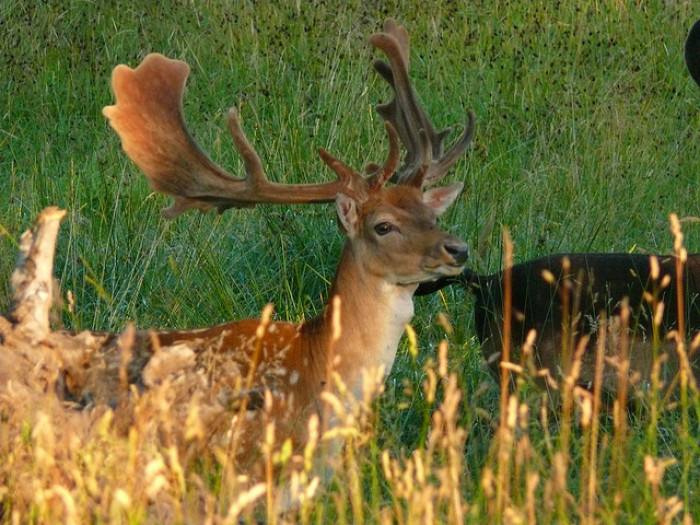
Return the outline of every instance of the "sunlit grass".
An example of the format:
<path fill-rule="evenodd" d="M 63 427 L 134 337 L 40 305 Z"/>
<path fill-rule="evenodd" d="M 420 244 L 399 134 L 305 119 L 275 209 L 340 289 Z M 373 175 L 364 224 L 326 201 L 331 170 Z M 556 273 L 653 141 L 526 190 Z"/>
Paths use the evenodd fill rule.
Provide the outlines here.
<path fill-rule="evenodd" d="M 117 1 L 28 3 L 10 0 L 0 3 L 0 255 L 0 295 L 6 298 L 19 235 L 42 207 L 53 203 L 69 210 L 59 238 L 56 269 L 63 290 L 76 298 L 74 314 L 63 314 L 67 327 L 118 330 L 132 319 L 140 326 L 194 327 L 257 314 L 272 301 L 280 318 L 299 321 L 320 311 L 342 242 L 331 207 L 261 207 L 214 216 L 186 215 L 169 224 L 158 217 L 166 200 L 151 193 L 136 167 L 127 160 L 99 110 L 113 100 L 109 91 L 110 68 L 119 63 L 135 65 L 151 50 L 188 61 L 193 67 L 184 103 L 188 122 L 200 142 L 218 162 L 236 173 L 241 166 L 226 132 L 225 108 L 239 105 L 246 132 L 258 150 L 271 178 L 281 181 L 316 181 L 332 177 L 316 157 L 320 145 L 357 167 L 384 157 L 385 139 L 373 105 L 388 95 L 371 70 L 372 53 L 366 39 L 389 14 L 406 25 L 413 41 L 412 72 L 422 100 L 439 126 L 463 122 L 466 107 L 477 113 L 477 145 L 450 177 L 466 182 L 464 196 L 442 222 L 473 246 L 472 266 L 483 272 L 501 268 L 501 225 L 509 226 L 516 261 L 559 251 L 671 252 L 667 215 L 700 216 L 700 93 L 687 74 L 681 57 L 685 33 L 697 15 L 690 2 L 642 3 L 523 2 L 419 3 L 391 3 L 384 9 L 357 4 L 320 3 L 176 2 L 166 6 Z M 555 411 L 542 420 L 540 393 L 526 386 L 509 406 L 519 414 L 509 432 L 510 511 L 497 494 L 498 388 L 484 369 L 472 328 L 470 301 L 461 292 L 450 290 L 438 297 L 417 300 L 418 359 L 411 359 L 404 345 L 377 407 L 378 418 L 363 429 L 349 467 L 341 467 L 335 484 L 302 512 L 311 520 L 419 522 L 430 508 L 437 519 L 508 520 L 534 515 L 542 521 L 664 522 L 655 512 L 664 497 L 678 496 L 697 523 L 700 515 L 697 395 L 691 396 L 686 423 L 678 411 L 663 412 L 657 421 L 633 413 L 621 446 L 611 416 L 600 416 L 598 434 L 573 417 L 569 445 L 560 447 L 562 413 Z M 86 446 L 57 470 L 81 472 L 87 484 L 65 484 L 48 471 L 40 452 L 56 421 L 37 421 L 1 446 L 6 465 L 0 483 L 8 488 L 3 505 L 12 505 L 12 491 L 29 491 L 26 519 L 42 522 L 63 514 L 60 491 L 33 501 L 32 476 L 47 490 L 57 483 L 70 492 L 79 515 L 141 523 L 153 509 L 148 498 L 120 485 L 117 458 L 128 457 L 130 444 L 109 435 L 87 437 Z M 225 516 L 235 496 L 216 492 L 220 468 L 187 464 L 186 488 L 171 489 L 179 506 L 193 506 L 200 494 L 214 494 L 216 513 Z M 438 360 L 436 348 L 446 331 L 434 321 L 439 310 L 447 313 L 455 330 L 449 338 L 449 374 L 440 376 L 437 401 L 422 387 Z M 594 512 L 589 505 L 590 440 L 598 444 Z M 459 385 L 461 400 L 446 428 L 433 421 L 457 394 L 450 381 Z M 168 453 L 153 443 L 137 451 L 139 469 Z M 104 500 L 94 496 L 84 469 L 99 469 Z M 699 227 L 685 223 L 687 249 L 698 252 Z M 418 481 L 417 462 L 431 459 L 434 475 Z M 458 487 L 443 485 L 442 469 L 456 469 Z M 358 464 L 362 510 L 350 476 Z M 611 473 L 614 454 L 625 458 L 620 475 Z M 674 458 L 660 481 L 658 458 Z M 164 459 L 169 483 L 177 477 L 173 465 Z M 407 474 L 405 484 L 392 469 L 396 461 Z M 431 446 L 431 427 L 444 440 Z M 55 434 L 58 452 L 68 446 Z M 206 480 L 200 489 L 190 472 Z"/>

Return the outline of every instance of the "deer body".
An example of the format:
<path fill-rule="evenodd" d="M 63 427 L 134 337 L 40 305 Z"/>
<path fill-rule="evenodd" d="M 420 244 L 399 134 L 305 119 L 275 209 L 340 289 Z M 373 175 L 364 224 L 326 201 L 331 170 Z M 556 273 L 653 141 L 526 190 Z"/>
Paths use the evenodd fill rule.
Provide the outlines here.
<path fill-rule="evenodd" d="M 196 394 L 204 397 L 209 410 L 199 415 L 206 430 L 205 446 L 223 447 L 234 431 L 238 445 L 236 452 L 239 467 L 246 469 L 256 461 L 257 454 L 251 453 L 263 441 L 266 422 L 275 422 L 276 446 L 290 438 L 298 451 L 306 442 L 308 417 L 315 413 L 326 427 L 333 425 L 333 414 L 325 409 L 320 397 L 324 391 L 336 392 L 332 373 L 339 377 L 354 399 L 363 400 L 365 376 L 381 379 L 391 370 L 401 336 L 413 316 L 413 295 L 419 282 L 460 272 L 467 253 L 464 243 L 436 228 L 437 213 L 424 199 L 442 188 L 425 192 L 413 187 L 395 186 L 381 189 L 381 199 L 372 199 L 359 208 L 351 206 L 341 220 L 347 229 L 349 238 L 344 248 L 331 289 L 329 302 L 318 317 L 298 324 L 256 319 L 241 320 L 195 330 L 141 331 L 137 335 L 129 370 L 129 382 L 147 388 L 156 385 L 163 374 L 153 372 L 155 355 L 181 349 L 187 354 L 180 372 L 206 375 L 205 383 L 181 381 L 182 387 L 174 388 L 174 404 L 187 402 Z M 104 366 L 89 366 L 91 377 L 79 395 L 96 404 L 117 405 L 121 387 L 113 376 L 105 381 Z M 377 234 L 373 226 L 376 220 L 395 223 L 406 235 Z M 453 200 L 460 188 L 448 188 Z M 383 241 L 389 244 L 384 250 L 379 244 Z"/>
<path fill-rule="evenodd" d="M 562 351 L 568 345 L 571 352 L 583 335 L 589 338 L 586 351 L 583 355 L 579 383 L 584 386 L 592 386 L 595 372 L 595 347 L 600 334 L 601 315 L 610 320 L 620 315 L 624 303 L 629 309 L 630 371 L 639 375 L 642 384 L 648 384 L 654 361 L 654 337 L 659 355 L 666 352 L 667 358 L 661 370 L 662 379 L 669 380 L 678 368 L 677 357 L 674 346 L 666 341 L 666 336 L 673 330 L 679 330 L 675 260 L 673 256 L 657 257 L 659 273 L 654 279 L 649 256 L 641 254 L 575 253 L 546 256 L 515 265 L 510 269 L 512 286 L 510 345 L 515 351 L 511 361 L 520 362 L 522 357 L 519 352 L 532 329 L 536 332 L 533 353 L 535 367 L 548 370 L 552 377 L 557 377 L 565 367 Z M 504 272 L 483 276 L 467 270 L 458 278 L 450 277 L 420 286 L 418 295 L 430 293 L 451 282 L 460 284 L 474 295 L 474 320 L 483 355 L 495 376 L 501 374 L 499 365 L 503 342 Z M 690 338 L 700 331 L 700 256 L 690 254 L 684 268 L 682 305 L 684 330 Z M 605 335 L 607 341 L 606 350 L 611 358 L 619 352 L 617 336 L 611 329 Z M 603 375 L 608 391 L 614 392 L 618 373 L 609 366 Z M 655 304 L 664 303 L 663 313 L 658 326 L 654 326 Z M 700 356 L 690 356 L 696 376 L 700 381 Z"/>
<path fill-rule="evenodd" d="M 339 266 L 338 276 L 331 296 L 340 298 L 339 302 L 330 301 L 323 313 L 318 317 L 302 323 L 271 322 L 263 329 L 261 339 L 255 335 L 262 325 L 259 319 L 236 321 L 200 330 L 157 332 L 157 341 L 162 346 L 186 345 L 196 349 L 199 366 L 218 377 L 211 381 L 221 389 L 216 393 L 225 399 L 236 398 L 241 389 L 248 395 L 245 419 L 239 424 L 240 442 L 238 459 L 239 465 L 245 467 L 246 459 L 255 458 L 250 452 L 263 439 L 264 421 L 274 421 L 278 445 L 289 437 L 297 448 L 306 443 L 308 417 L 315 413 L 327 427 L 332 417 L 320 401 L 321 392 L 329 389 L 329 364 L 333 360 L 332 370 L 341 378 L 355 399 L 363 400 L 363 375 L 386 375 L 391 370 L 399 341 L 413 314 L 413 293 L 416 285 L 394 285 L 374 276 L 358 275 L 364 273 L 352 259 L 347 258 L 347 247 Z M 255 370 L 252 390 L 246 391 L 236 380 L 246 378 L 254 361 L 260 362 Z M 227 431 L 231 413 L 226 417 L 222 406 L 220 429 L 213 420 L 206 425 L 209 429 L 218 428 L 219 435 Z M 271 405 L 263 411 L 265 389 L 270 392 Z M 339 325 L 334 328 L 334 305 L 340 308 Z M 223 435 L 211 437 L 222 441 Z M 334 338 L 334 332 L 339 332 L 340 337 Z M 360 287 L 356 278 L 362 279 Z"/>
<path fill-rule="evenodd" d="M 240 450 L 249 455 L 250 447 L 259 442 L 264 428 L 260 419 L 267 418 L 276 422 L 276 435 L 282 440 L 291 437 L 297 445 L 305 443 L 308 417 L 314 412 L 326 420 L 319 397 L 328 387 L 330 367 L 340 377 L 355 399 L 363 399 L 363 374 L 390 371 L 405 327 L 413 318 L 413 297 L 417 283 L 400 284 L 394 281 L 397 268 L 400 276 L 412 281 L 420 276 L 401 273 L 402 255 L 397 252 L 390 277 L 366 267 L 367 258 L 358 255 L 357 243 L 350 240 L 344 248 L 330 295 L 331 299 L 320 316 L 302 323 L 272 322 L 266 325 L 257 319 L 237 321 L 199 330 L 155 332 L 158 344 L 164 346 L 186 345 L 195 350 L 200 367 L 219 377 L 211 382 L 228 391 L 218 393 L 226 400 L 241 390 L 239 379 L 248 377 L 251 367 L 255 367 L 252 391 L 247 391 L 248 415 L 238 429 L 245 440 Z M 272 404 L 265 413 L 261 411 L 265 389 L 271 392 Z M 406 192 L 410 188 L 396 187 L 385 191 Z"/>

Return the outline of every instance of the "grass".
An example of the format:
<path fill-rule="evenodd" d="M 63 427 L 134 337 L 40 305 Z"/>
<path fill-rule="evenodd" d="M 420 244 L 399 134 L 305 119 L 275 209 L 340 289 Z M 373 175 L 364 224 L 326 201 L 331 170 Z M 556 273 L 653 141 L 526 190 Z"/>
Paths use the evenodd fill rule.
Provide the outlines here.
<path fill-rule="evenodd" d="M 215 160 L 237 173 L 241 167 L 226 131 L 224 112 L 232 104 L 240 108 L 246 133 L 259 151 L 270 178 L 280 181 L 317 181 L 332 176 L 315 155 L 321 145 L 355 167 L 384 158 L 385 140 L 374 104 L 387 98 L 386 89 L 370 70 L 372 53 L 366 39 L 387 15 L 399 19 L 412 34 L 412 77 L 434 121 L 441 126 L 462 122 L 467 107 L 478 115 L 475 149 L 453 170 L 452 179 L 465 181 L 465 194 L 441 222 L 473 246 L 472 266 L 483 272 L 500 269 L 502 257 L 501 227 L 507 227 L 514 242 L 516 262 L 558 251 L 672 252 L 668 215 L 700 216 L 700 92 L 688 76 L 681 56 L 685 33 L 697 16 L 690 2 L 511 2 L 506 0 L 451 3 L 390 2 L 383 8 L 365 3 L 174 2 L 160 6 L 119 1 L 31 3 L 0 1 L 0 65 L 0 304 L 6 304 L 18 237 L 42 207 L 54 204 L 69 210 L 59 239 L 56 270 L 63 291 L 75 296 L 75 308 L 62 316 L 67 328 L 120 330 L 130 319 L 145 327 L 192 327 L 256 315 L 272 301 L 280 318 L 298 321 L 315 315 L 322 306 L 342 242 L 331 207 L 262 206 L 217 216 L 189 214 L 170 224 L 158 217 L 166 199 L 152 193 L 134 165 L 127 160 L 99 110 L 113 100 L 108 87 L 111 68 L 120 62 L 134 66 L 150 51 L 186 60 L 193 67 L 184 104 L 188 125 Z M 498 388 L 485 371 L 473 333 L 469 299 L 455 289 L 418 302 L 414 323 L 421 346 L 417 361 L 402 347 L 366 442 L 356 446 L 364 520 L 409 522 L 415 493 L 432 494 L 438 519 L 457 520 L 455 501 L 437 487 L 444 466 L 457 468 L 462 510 L 469 521 L 528 519 L 530 510 L 541 520 L 582 521 L 588 516 L 578 503 L 585 495 L 590 428 L 574 424 L 570 445 L 560 449 L 561 421 L 556 413 L 543 423 L 535 391 L 519 400 L 529 411 L 512 431 L 511 512 L 496 502 L 495 444 L 505 439 L 498 432 Z M 700 459 L 697 399 L 688 421 L 676 411 L 664 413 L 657 425 L 633 416 L 623 445 L 615 445 L 615 424 L 604 416 L 600 428 L 595 520 L 618 523 L 664 522 L 658 506 L 663 498 L 679 496 L 687 519 L 700 520 Z M 435 319 L 442 310 L 454 325 L 448 359 L 463 398 L 440 445 L 429 445 L 436 411 L 421 385 L 437 360 L 436 349 L 445 332 Z M 310 515 L 316 519 L 358 520 L 357 499 L 341 479 L 315 503 Z M 382 466 L 382 450 L 409 472 L 420 459 L 434 461 L 435 479 L 404 481 L 387 474 Z M 684 223 L 685 243 L 690 252 L 700 250 L 700 229 L 695 222 Z M 649 482 L 658 458 L 676 458 L 658 485 Z M 455 394 L 446 375 L 439 390 L 444 401 Z M 624 471 L 616 476 L 608 466 L 617 462 Z"/>

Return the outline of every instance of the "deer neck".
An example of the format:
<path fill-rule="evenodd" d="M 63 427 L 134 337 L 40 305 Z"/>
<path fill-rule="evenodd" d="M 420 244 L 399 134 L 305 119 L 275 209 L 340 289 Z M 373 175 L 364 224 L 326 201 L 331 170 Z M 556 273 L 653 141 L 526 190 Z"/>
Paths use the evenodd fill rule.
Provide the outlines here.
<path fill-rule="evenodd" d="M 393 364 L 399 342 L 406 324 L 410 322 L 414 314 L 413 297 L 416 285 L 401 286 L 388 282 L 380 276 L 367 271 L 354 251 L 351 243 L 346 243 L 330 294 L 329 302 L 322 317 L 316 320 L 320 325 L 316 334 L 319 338 L 316 343 L 325 346 L 329 357 L 335 361 L 334 369 L 358 398 L 362 392 L 363 370 L 371 370 L 383 365 L 385 375 L 389 372 Z M 333 342 L 334 297 L 338 297 L 340 306 L 339 319 L 340 332 L 337 340 Z"/>

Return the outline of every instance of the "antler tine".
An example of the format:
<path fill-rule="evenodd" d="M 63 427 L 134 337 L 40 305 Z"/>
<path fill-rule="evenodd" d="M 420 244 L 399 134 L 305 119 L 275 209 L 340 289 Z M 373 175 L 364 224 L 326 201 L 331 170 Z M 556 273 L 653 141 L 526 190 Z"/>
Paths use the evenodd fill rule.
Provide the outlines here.
<path fill-rule="evenodd" d="M 264 170 L 260 158 L 254 148 L 248 140 L 240 124 L 240 119 L 238 111 L 235 107 L 230 107 L 228 114 L 228 122 L 229 130 L 234 142 L 235 147 L 243 159 L 247 177 L 252 186 L 258 186 L 266 181 Z"/>
<path fill-rule="evenodd" d="M 429 186 L 443 178 L 449 170 L 464 153 L 467 149 L 473 139 L 475 128 L 475 114 L 469 109 L 466 122 L 462 135 L 440 159 L 432 164 L 431 168 L 425 178 L 424 183 Z M 446 135 L 452 130 L 449 127 Z"/>
<path fill-rule="evenodd" d="M 420 157 L 422 160 L 421 164 L 413 177 L 409 179 L 408 184 L 411 184 L 421 189 L 425 184 L 426 179 L 433 161 L 432 154 L 431 143 L 428 134 L 424 129 L 419 129 Z"/>
<path fill-rule="evenodd" d="M 429 120 L 426 120 L 423 112 L 417 105 L 413 92 L 407 79 L 407 88 L 403 89 L 398 85 L 390 66 L 382 61 L 378 60 L 373 63 L 376 70 L 394 90 L 394 97 L 389 103 L 376 105 L 376 110 L 385 121 L 391 122 L 397 131 L 406 151 L 404 162 L 397 174 L 398 183 L 407 183 L 423 162 L 419 157 L 420 146 L 419 129 L 425 129 L 430 136 L 438 136 Z M 371 40 L 374 45 L 381 48 L 378 37 L 392 38 L 387 35 L 380 34 L 372 36 Z M 438 139 L 435 143 L 439 147 L 441 143 Z M 396 49 L 397 54 L 400 54 L 400 50 Z"/>
<path fill-rule="evenodd" d="M 389 150 L 386 161 L 380 171 L 379 167 L 376 168 L 377 173 L 369 179 L 369 185 L 371 189 L 375 190 L 384 186 L 395 172 L 400 159 L 399 142 L 397 131 L 389 121 L 385 121 L 385 127 L 389 141 Z"/>
<path fill-rule="evenodd" d="M 350 167 L 323 148 L 318 148 L 319 155 L 325 164 L 337 174 L 339 180 L 346 182 L 346 189 L 341 192 L 349 196 L 363 200 L 366 196 L 367 191 L 369 187 L 366 179 L 356 172 Z"/>
<path fill-rule="evenodd" d="M 389 141 L 389 151 L 383 169 L 383 177 L 381 183 L 382 187 L 388 179 L 394 174 L 398 166 L 400 154 L 399 148 L 397 131 L 390 122 L 386 122 L 385 125 Z"/>
<path fill-rule="evenodd" d="M 124 150 L 144 173 L 154 189 L 174 197 L 174 204 L 163 212 L 167 217 L 172 218 L 191 208 L 206 210 L 215 208 L 220 212 L 231 207 L 249 207 L 259 203 L 315 203 L 332 201 L 338 193 L 347 191 L 353 180 L 347 178 L 320 184 L 280 184 L 267 181 L 260 159 L 241 128 L 237 110 L 229 110 L 229 126 L 236 148 L 244 159 L 246 178 L 235 178 L 212 161 L 197 144 L 186 129 L 182 109 L 182 99 L 186 80 L 189 74 L 189 66 L 182 61 L 169 59 L 159 54 L 149 54 L 135 70 L 121 64 L 115 68 L 112 75 L 112 86 L 117 104 L 103 108 L 103 113 L 121 139 Z"/>
<path fill-rule="evenodd" d="M 370 43 L 384 52 L 389 60 L 389 64 L 380 60 L 374 61 L 374 68 L 394 90 L 394 97 L 390 102 L 376 106 L 377 110 L 384 120 L 391 122 L 396 128 L 406 151 L 404 162 L 397 174 L 399 183 L 431 185 L 441 179 L 464 152 L 473 138 L 475 117 L 470 111 L 464 132 L 454 145 L 443 155 L 443 142 L 450 133 L 452 128 L 436 131 L 428 115 L 418 102 L 409 77 L 409 40 L 407 30 L 389 18 L 385 23 L 383 32 L 372 35 Z M 424 130 L 432 155 L 432 161 L 427 171 L 423 172 L 424 159 L 419 156 L 422 149 L 420 130 Z"/>

